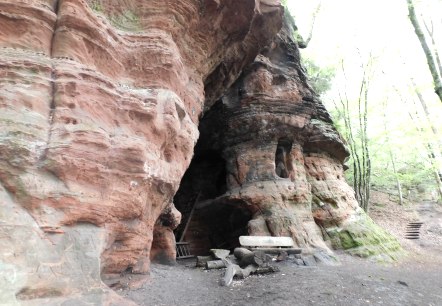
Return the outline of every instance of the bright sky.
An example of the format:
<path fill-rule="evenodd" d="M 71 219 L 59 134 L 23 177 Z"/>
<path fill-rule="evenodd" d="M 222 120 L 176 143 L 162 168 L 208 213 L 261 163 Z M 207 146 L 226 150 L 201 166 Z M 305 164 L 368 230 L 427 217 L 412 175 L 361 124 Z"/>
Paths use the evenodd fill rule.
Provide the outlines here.
<path fill-rule="evenodd" d="M 369 99 L 369 134 L 372 139 L 379 138 L 384 131 L 384 105 L 387 104 L 388 124 L 393 141 L 397 142 L 397 150 L 401 153 L 401 148 L 407 147 L 416 148 L 417 143 L 407 136 L 414 132 L 416 138 L 416 130 L 409 116 L 409 112 L 415 112 L 417 99 L 409 84 L 412 77 L 422 92 L 431 110 L 433 120 L 442 132 L 442 105 L 434 92 L 432 81 L 425 57 L 408 17 L 406 0 L 322 0 L 321 10 L 317 16 L 312 40 L 307 48 L 301 51 L 302 56 L 311 59 L 321 67 L 330 66 L 338 67 L 332 89 L 322 98 L 328 109 L 333 108 L 333 100 L 337 101 L 340 92 L 346 90 L 351 99 L 357 99 L 362 73 L 361 65 L 365 63 L 370 53 L 374 56 L 374 75 L 371 83 Z M 306 39 L 310 30 L 313 14 L 320 0 L 288 0 L 288 5 L 302 36 Z M 433 21 L 436 37 L 442 43 L 442 0 L 414 0 L 417 14 L 425 16 L 426 23 Z M 343 59 L 347 78 L 344 79 L 340 63 Z M 442 44 L 437 47 L 442 57 Z"/>
<path fill-rule="evenodd" d="M 372 81 L 372 89 L 370 93 L 371 108 L 377 108 L 383 100 L 388 99 L 389 112 L 395 112 L 397 118 L 408 118 L 408 112 L 397 94 L 398 89 L 404 98 L 415 99 L 409 89 L 410 77 L 414 79 L 423 93 L 427 102 L 437 110 L 434 114 L 436 122 L 442 122 L 442 106 L 434 93 L 432 82 L 424 54 L 408 18 L 408 12 L 405 0 L 322 0 L 321 9 L 316 19 L 313 37 L 308 47 L 301 51 L 303 56 L 313 59 L 320 66 L 333 66 L 340 67 L 340 61 L 344 60 L 347 78 L 345 82 L 339 68 L 333 88 L 323 99 L 325 104 L 330 106 L 328 99 L 336 99 L 338 89 L 342 91 L 346 87 L 350 96 L 357 96 L 362 73 L 361 65 L 366 62 L 370 53 L 375 57 L 374 63 L 375 74 Z M 301 35 L 307 37 L 311 26 L 312 16 L 320 0 L 288 0 L 288 6 L 294 16 Z M 435 33 L 442 33 L 442 0 L 415 0 L 417 13 L 425 16 L 428 23 L 434 19 Z"/>

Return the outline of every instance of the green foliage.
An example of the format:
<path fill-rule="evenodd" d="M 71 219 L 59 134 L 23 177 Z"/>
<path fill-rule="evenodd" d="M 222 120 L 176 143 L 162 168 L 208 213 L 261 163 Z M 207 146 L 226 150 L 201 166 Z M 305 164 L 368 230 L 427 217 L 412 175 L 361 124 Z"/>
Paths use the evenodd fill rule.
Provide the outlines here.
<path fill-rule="evenodd" d="M 106 11 L 102 4 L 102 0 L 89 0 L 89 6 L 94 12 L 99 13 L 105 15 L 111 24 L 116 28 L 124 31 L 131 32 L 137 32 L 141 30 L 141 26 L 139 17 L 134 10 L 128 9 L 121 12 L 117 12 L 110 14 Z"/>
<path fill-rule="evenodd" d="M 402 249 L 398 241 L 384 230 L 373 222 L 363 211 L 358 216 L 358 220 L 346 224 L 342 229 L 334 228 L 327 231 L 334 249 L 344 249 L 351 254 L 362 257 L 367 257 L 379 255 L 387 256 L 391 259 L 395 260 L 397 256 L 402 250 Z"/>
<path fill-rule="evenodd" d="M 413 190 L 422 189 L 422 186 L 425 186 L 424 189 L 431 188 L 434 184 L 434 172 L 426 160 L 420 156 L 414 156 L 413 152 L 407 152 L 409 160 L 404 160 L 404 156 L 396 156 L 396 160 L 399 167 L 397 175 L 400 182 L 404 190 Z M 375 155 L 373 157 L 374 161 L 374 165 L 372 183 L 372 187 L 379 189 L 393 190 L 396 188 L 395 177 L 390 159 L 387 155 L 385 151 L 380 151 Z"/>
<path fill-rule="evenodd" d="M 100 12 L 99 13 L 103 12 L 103 7 L 100 0 L 92 0 L 89 5 L 92 10 L 96 12 Z"/>
<path fill-rule="evenodd" d="M 334 108 L 329 110 L 328 110 L 333 120 L 333 125 L 340 135 L 344 135 L 345 131 L 344 120 L 341 113 L 337 110 Z"/>
<path fill-rule="evenodd" d="M 297 44 L 299 48 L 305 48 L 307 45 L 303 38 L 300 34 L 297 26 L 296 25 L 295 20 L 293 16 L 286 7 L 284 10 L 284 20 L 287 26 L 289 27 L 291 34 L 292 37 Z"/>
<path fill-rule="evenodd" d="M 136 13 L 129 10 L 125 10 L 120 14 L 116 14 L 109 17 L 109 19 L 112 25 L 120 30 L 134 32 L 139 31 L 141 27 L 139 18 L 136 14 Z"/>
<path fill-rule="evenodd" d="M 308 77 L 311 85 L 316 92 L 320 95 L 324 94 L 331 89 L 333 78 L 335 77 L 336 71 L 335 67 L 330 66 L 326 67 L 320 67 L 312 60 L 305 57 L 302 61 L 304 67 L 306 68 Z"/>
<path fill-rule="evenodd" d="M 387 132 L 381 130 L 371 135 L 368 144 L 371 153 L 372 174 L 371 181 L 372 187 L 378 190 L 389 190 L 397 194 L 397 190 L 396 175 L 402 187 L 402 192 L 406 195 L 408 191 L 431 191 L 437 188 L 434 178 L 434 169 L 427 155 L 427 150 L 422 142 L 426 137 L 420 133 L 417 133 L 412 126 L 407 127 L 400 125 L 396 129 L 401 129 L 401 133 L 395 133 L 394 129 Z M 344 134 L 344 129 L 342 119 L 338 110 L 332 109 L 331 113 L 338 131 Z M 346 172 L 346 178 L 349 182 L 353 181 L 354 172 L 352 167 L 353 161 L 351 158 L 345 163 L 351 167 Z M 389 153 L 391 150 L 397 170 L 397 174 L 394 173 L 391 157 Z M 376 114 L 372 114 L 372 120 L 379 124 Z M 357 136 L 360 132 L 356 125 L 353 127 Z"/>

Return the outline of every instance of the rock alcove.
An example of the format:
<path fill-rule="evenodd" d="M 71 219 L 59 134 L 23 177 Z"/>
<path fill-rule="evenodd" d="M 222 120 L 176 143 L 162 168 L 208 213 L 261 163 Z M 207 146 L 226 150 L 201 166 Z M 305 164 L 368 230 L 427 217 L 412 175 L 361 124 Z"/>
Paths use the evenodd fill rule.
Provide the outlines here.
<path fill-rule="evenodd" d="M 250 211 L 240 204 L 227 201 L 222 197 L 228 191 L 227 182 L 227 168 L 226 161 L 222 155 L 222 151 L 219 145 L 222 141 L 221 136 L 224 128 L 220 114 L 220 101 L 200 120 L 200 137 L 195 148 L 194 156 L 188 169 L 181 180 L 180 186 L 174 198 L 175 207 L 182 213 L 182 222 L 175 230 L 176 241 L 184 241 L 189 243 L 191 253 L 195 255 L 207 255 L 210 248 L 219 248 L 232 249 L 239 246 L 238 236 L 248 234 L 247 225 L 252 216 Z"/>

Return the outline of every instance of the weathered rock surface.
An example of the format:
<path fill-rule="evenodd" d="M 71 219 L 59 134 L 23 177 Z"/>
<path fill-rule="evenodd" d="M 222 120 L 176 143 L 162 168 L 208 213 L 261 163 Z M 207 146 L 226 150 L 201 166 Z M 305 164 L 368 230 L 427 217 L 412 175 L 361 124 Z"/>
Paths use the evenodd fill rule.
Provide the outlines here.
<path fill-rule="evenodd" d="M 170 262 L 176 254 L 172 230 L 179 224 L 180 214 L 173 206 L 172 199 L 191 160 L 198 133 L 198 121 L 205 105 L 209 107 L 238 76 L 244 66 L 252 61 L 262 46 L 267 44 L 281 26 L 282 9 L 278 1 L 186 0 L 182 1 L 102 0 L 2 0 L 0 4 L 0 281 L 0 304 L 41 304 L 45 298 L 69 299 L 75 304 L 76 296 L 89 294 L 96 304 L 105 304 L 115 298 L 101 282 L 99 275 L 125 272 L 148 273 L 151 256 Z"/>
<path fill-rule="evenodd" d="M 196 148 L 196 156 L 183 180 L 183 184 L 190 184 L 185 189 L 194 189 L 194 194 L 199 193 L 204 203 L 198 206 L 190 225 L 194 231 L 186 234 L 186 240 L 195 242 L 194 253 L 207 249 L 208 240 L 217 247 L 235 247 L 235 235 L 225 235 L 220 239 L 220 232 L 243 234 L 244 225 L 249 235 L 291 236 L 297 247 L 303 248 L 305 253 L 330 252 L 330 247 L 349 249 L 356 255 L 365 256 L 401 249 L 399 243 L 372 222 L 358 205 L 353 191 L 344 179 L 343 163 L 348 154 L 342 139 L 335 129 L 328 113 L 308 84 L 300 62 L 298 47 L 293 39 L 294 25 L 287 19 L 284 27 L 270 44 L 256 58 L 254 62 L 245 68 L 241 76 L 218 102 L 207 112 L 200 125 L 201 136 Z M 189 219 L 185 204 L 185 192 L 180 189 L 175 202 L 184 213 L 184 220 Z M 226 167 L 224 173 L 217 170 L 222 166 Z M 212 186 L 219 186 L 215 193 Z M 216 219 L 215 214 L 223 218 Z M 223 181 L 225 185 L 216 182 Z"/>
<path fill-rule="evenodd" d="M 198 194 L 200 217 L 188 233 L 206 244 L 229 243 L 242 234 L 290 236 L 305 250 L 329 250 L 324 240 L 330 240 L 335 247 L 353 248 L 379 244 L 389 240 L 358 208 L 351 189 L 343 179 L 343 161 L 348 154 L 326 111 L 306 82 L 289 24 L 276 36 L 282 25 L 282 8 L 277 0 L 185 0 L 181 1 L 139 0 L 0 0 L 0 285 L 0 304 L 48 305 L 127 304 L 102 283 L 101 279 L 129 273 L 148 274 L 150 259 L 171 264 L 175 258 L 175 230 L 182 217 L 172 200 L 191 161 L 195 145 L 201 133 L 193 163 L 181 184 L 186 189 L 175 197 L 178 202 L 186 201 Z M 215 231 L 217 238 L 206 235 L 223 221 L 229 221 Z M 181 212 L 190 213 L 180 205 Z M 364 254 L 376 251 L 364 249 Z"/>

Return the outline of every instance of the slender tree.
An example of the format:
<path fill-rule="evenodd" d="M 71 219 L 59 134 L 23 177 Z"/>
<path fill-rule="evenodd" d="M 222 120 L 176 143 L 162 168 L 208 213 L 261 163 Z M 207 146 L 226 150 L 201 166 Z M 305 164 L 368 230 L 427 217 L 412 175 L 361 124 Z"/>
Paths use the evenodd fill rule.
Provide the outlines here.
<path fill-rule="evenodd" d="M 307 47 L 312 38 L 315 24 L 316 18 L 321 8 L 322 2 L 322 0 L 320 0 L 314 12 L 313 13 L 312 17 L 312 21 L 308 37 L 307 38 L 305 41 L 305 44 Z"/>
<path fill-rule="evenodd" d="M 432 168 L 432 169 L 438 190 L 439 197 L 442 198 L 442 174 L 439 168 L 438 163 L 441 162 L 437 160 L 437 156 L 431 143 L 429 142 L 425 142 L 424 145 L 427 150 L 427 156 Z M 414 116 L 410 111 L 409 115 L 413 122 L 418 133 L 422 134 L 425 133 L 424 129 L 418 122 L 422 121 L 421 120 L 416 112 Z"/>
<path fill-rule="evenodd" d="M 442 161 L 440 152 L 437 144 L 432 143 L 425 139 L 428 137 L 421 137 L 424 139 L 423 144 L 426 149 L 426 153 L 433 172 L 439 196 L 442 200 L 442 170 L 440 166 Z M 415 112 L 414 110 L 414 115 L 410 110 L 408 114 L 410 118 L 413 123 L 416 130 L 419 134 L 423 136 L 427 134 L 426 127 L 423 122 L 430 122 L 429 118 L 423 120 L 419 114 L 418 109 L 417 103 L 413 101 Z M 413 88 L 423 109 L 426 116 L 428 115 L 425 102 L 423 98 L 418 89 L 412 79 Z M 401 100 L 407 102 L 407 99 L 405 99 L 397 88 L 394 89 L 401 98 Z M 433 134 L 436 131 L 432 129 Z"/>
<path fill-rule="evenodd" d="M 385 141 L 391 163 L 392 163 L 393 173 L 395 178 L 397 191 L 398 191 L 399 201 L 399 205 L 403 205 L 403 198 L 402 187 L 396 165 L 396 158 L 391 145 L 390 140 L 389 129 L 388 131 L 387 124 L 388 122 L 386 113 L 387 111 L 387 104 L 385 99 L 384 101 L 384 110 L 383 114 L 384 120 L 384 129 L 386 141 Z"/>
<path fill-rule="evenodd" d="M 343 118 L 345 127 L 345 137 L 350 150 L 353 166 L 353 186 L 356 198 L 361 207 L 367 212 L 369 208 L 369 204 L 371 181 L 371 161 L 368 143 L 367 129 L 368 123 L 368 100 L 370 77 L 370 72 L 372 64 L 372 58 L 371 54 L 368 61 L 363 67 L 363 73 L 359 90 L 358 102 L 357 133 L 354 132 L 354 123 L 351 116 L 350 107 L 350 102 L 345 89 L 344 93 L 339 93 L 341 108 L 340 116 Z M 344 77 L 346 78 L 344 65 L 342 60 L 341 65 Z"/>
<path fill-rule="evenodd" d="M 419 23 L 418 19 L 416 15 L 415 8 L 413 0 L 406 0 L 408 7 L 408 16 L 410 21 L 413 26 L 417 37 L 425 54 L 428 66 L 433 79 L 434 87 L 435 91 L 439 98 L 442 103 L 442 78 L 441 73 L 438 68 L 437 62 L 436 53 L 438 58 L 437 49 L 435 54 L 433 53 L 428 43 L 424 33 Z"/>
<path fill-rule="evenodd" d="M 430 27 L 424 20 L 424 23 L 427 33 L 430 38 L 432 45 L 435 61 L 437 65 L 439 74 L 439 76 L 442 76 L 442 64 L 437 47 L 437 45 L 434 36 L 434 29 L 432 20 L 430 23 Z"/>
<path fill-rule="evenodd" d="M 423 96 L 415 82 L 413 78 L 411 78 L 410 81 L 412 88 L 416 95 L 424 113 L 426 121 L 432 132 L 435 140 L 440 138 L 440 134 L 438 130 L 431 117 L 429 108 Z M 437 148 L 439 154 L 442 155 L 442 140 L 440 140 L 435 146 L 435 148 Z"/>
<path fill-rule="evenodd" d="M 440 133 L 436 123 L 431 115 L 431 109 L 424 97 L 419 87 L 416 83 L 413 77 L 409 77 L 410 82 L 409 85 L 411 92 L 415 94 L 415 97 L 411 99 L 411 104 L 409 99 L 404 97 L 398 88 L 394 87 L 394 89 L 400 98 L 401 101 L 411 106 L 414 110 L 413 112 L 409 111 L 409 116 L 418 134 L 421 135 L 422 143 L 426 150 L 426 155 L 433 172 L 439 196 L 442 200 L 442 141 Z M 432 24 L 431 22 L 429 27 L 428 24 L 424 22 L 426 30 L 431 38 L 432 43 L 435 51 L 434 56 L 435 61 L 437 64 L 436 69 L 440 72 L 442 68 L 440 59 L 436 49 L 436 43 L 433 36 L 434 33 Z"/>

